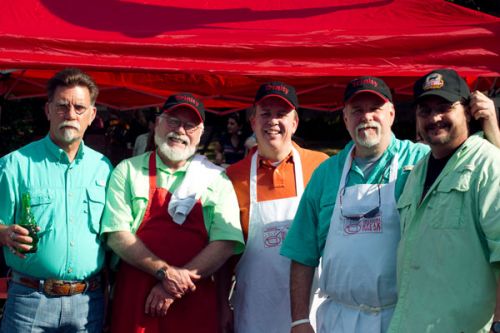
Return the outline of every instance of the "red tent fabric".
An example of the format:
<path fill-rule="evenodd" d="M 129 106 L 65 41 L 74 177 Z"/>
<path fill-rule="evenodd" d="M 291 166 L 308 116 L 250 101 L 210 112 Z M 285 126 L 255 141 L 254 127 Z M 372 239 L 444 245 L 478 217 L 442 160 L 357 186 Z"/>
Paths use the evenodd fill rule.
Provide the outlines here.
<path fill-rule="evenodd" d="M 0 70 L 17 69 L 0 80 L 0 93 L 12 98 L 44 95 L 44 83 L 56 69 L 69 66 L 79 67 L 90 72 L 103 90 L 97 102 L 119 109 L 127 109 L 160 104 L 171 92 L 190 91 L 201 96 L 209 109 L 232 111 L 248 107 L 259 84 L 270 79 L 283 80 L 297 87 L 302 107 L 330 111 L 340 106 L 344 84 L 354 76 L 373 75 L 383 77 L 395 90 L 396 100 L 406 100 L 411 94 L 411 85 L 415 78 L 434 68 L 451 67 L 463 74 L 474 88 L 490 89 L 500 85 L 500 19 L 439 0 L 316 0 L 300 1 L 186 0 L 182 2 L 161 0 L 97 0 L 75 1 L 45 0 L 12 0 L 3 2 L 0 14 Z"/>

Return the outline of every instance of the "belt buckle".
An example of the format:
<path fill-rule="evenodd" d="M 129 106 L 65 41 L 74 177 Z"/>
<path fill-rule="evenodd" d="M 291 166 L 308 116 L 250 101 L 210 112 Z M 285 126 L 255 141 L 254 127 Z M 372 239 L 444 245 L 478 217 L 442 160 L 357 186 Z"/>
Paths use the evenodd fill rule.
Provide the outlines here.
<path fill-rule="evenodd" d="M 51 279 L 46 279 L 43 284 L 43 291 L 46 295 L 51 296 L 60 296 L 58 293 L 54 292 L 54 285 L 56 282 L 55 280 Z"/>
<path fill-rule="evenodd" d="M 87 282 L 86 281 L 82 282 L 75 282 L 63 281 L 64 284 L 69 286 L 69 290 L 68 291 L 67 296 L 72 296 L 77 294 L 81 294 L 85 292 L 88 286 Z M 83 290 L 78 290 L 79 285 L 83 284 L 81 283 L 85 284 L 85 286 Z"/>
<path fill-rule="evenodd" d="M 44 284 L 44 294 L 51 296 L 72 296 L 81 293 L 76 289 L 78 284 L 76 283 L 61 280 L 47 279 Z"/>

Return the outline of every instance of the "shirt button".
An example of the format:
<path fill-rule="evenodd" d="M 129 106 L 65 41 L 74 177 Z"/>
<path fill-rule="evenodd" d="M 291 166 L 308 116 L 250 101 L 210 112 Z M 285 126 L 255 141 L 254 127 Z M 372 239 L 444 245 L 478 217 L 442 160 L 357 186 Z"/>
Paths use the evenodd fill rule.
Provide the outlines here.
<path fill-rule="evenodd" d="M 73 195 L 70 191 L 68 194 L 69 197 L 72 197 Z"/>
<path fill-rule="evenodd" d="M 69 272 L 67 273 L 72 273 L 73 269 L 71 268 L 70 267 L 67 271 Z"/>
<path fill-rule="evenodd" d="M 70 224 L 71 223 L 73 223 L 73 219 L 71 216 L 69 219 Z"/>
<path fill-rule="evenodd" d="M 73 247 L 74 245 L 74 241 L 70 241 L 70 246 Z"/>

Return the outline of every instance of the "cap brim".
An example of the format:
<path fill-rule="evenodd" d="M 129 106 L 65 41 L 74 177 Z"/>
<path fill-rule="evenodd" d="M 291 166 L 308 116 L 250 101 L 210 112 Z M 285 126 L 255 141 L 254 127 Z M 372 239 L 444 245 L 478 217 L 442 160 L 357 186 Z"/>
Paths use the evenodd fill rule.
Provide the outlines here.
<path fill-rule="evenodd" d="M 345 104 L 347 104 L 356 96 L 362 93 L 370 93 L 377 96 L 386 102 L 391 102 L 391 100 L 382 94 L 378 92 L 372 90 L 366 89 L 357 91 L 352 95 L 345 101 Z"/>
<path fill-rule="evenodd" d="M 273 97 L 277 97 L 281 99 L 291 106 L 294 110 L 295 108 L 296 110 L 297 106 L 293 105 L 289 100 L 282 96 L 277 94 L 269 94 L 256 101 L 255 100 L 255 104 L 257 104 L 268 98 Z"/>
<path fill-rule="evenodd" d="M 418 101 L 425 97 L 430 96 L 436 96 L 441 97 L 448 101 L 449 102 L 453 103 L 462 99 L 462 97 L 455 94 L 450 93 L 446 91 L 440 90 L 428 90 L 416 98 L 416 101 Z"/>
<path fill-rule="evenodd" d="M 164 110 L 162 111 L 167 113 L 172 111 L 182 106 L 188 107 L 189 108 L 195 112 L 195 113 L 198 117 L 201 123 L 202 122 L 204 121 L 199 112 L 194 106 L 188 103 L 179 103 L 167 109 L 162 109 Z"/>

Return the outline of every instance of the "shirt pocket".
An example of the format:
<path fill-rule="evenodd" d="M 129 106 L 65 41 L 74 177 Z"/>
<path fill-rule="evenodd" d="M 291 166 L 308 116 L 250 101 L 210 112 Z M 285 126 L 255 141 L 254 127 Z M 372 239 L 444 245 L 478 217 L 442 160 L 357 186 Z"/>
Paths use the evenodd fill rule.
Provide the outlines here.
<path fill-rule="evenodd" d="M 397 203 L 397 207 L 400 217 L 400 221 L 401 233 L 404 233 L 411 220 L 412 220 L 416 209 L 413 209 L 415 200 L 413 196 L 407 193 L 403 192 L 403 194 Z"/>
<path fill-rule="evenodd" d="M 444 177 L 433 191 L 432 195 L 429 201 L 428 208 L 431 214 L 430 219 L 432 226 L 437 229 L 458 229 L 463 227 L 463 223 L 464 201 L 466 193 L 469 191 L 471 177 L 473 169 L 472 167 L 464 167 L 451 174 Z"/>
<path fill-rule="evenodd" d="M 37 224 L 40 228 L 39 235 L 40 236 L 46 233 L 52 229 L 55 216 L 54 197 L 49 191 L 48 189 L 30 189 L 29 191 L 31 199 L 31 211 L 34 217 Z"/>
<path fill-rule="evenodd" d="M 94 187 L 90 187 L 86 189 L 88 206 L 87 205 L 86 211 L 88 214 L 88 219 L 89 227 L 92 233 L 98 234 L 100 230 L 100 226 L 101 218 L 103 211 L 105 203 L 105 187 L 99 186 Z"/>

